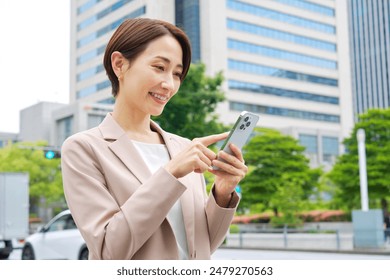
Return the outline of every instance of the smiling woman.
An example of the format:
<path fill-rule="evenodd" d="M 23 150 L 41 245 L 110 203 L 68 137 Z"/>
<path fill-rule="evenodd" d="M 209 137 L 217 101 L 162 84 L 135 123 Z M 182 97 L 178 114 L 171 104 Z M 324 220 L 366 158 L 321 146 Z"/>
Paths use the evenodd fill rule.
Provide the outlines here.
<path fill-rule="evenodd" d="M 69 60 L 70 38 L 70 1 L 31 0 L 22 0 L 18 1 L 0 1 L 0 27 L 2 39 L 0 46 L 0 62 L 1 92 L 6 99 L 0 101 L 0 120 L 8 120 L 0 122 L 0 132 L 12 132 L 17 133 L 19 129 L 19 111 L 40 101 L 67 103 L 69 96 Z"/>
<path fill-rule="evenodd" d="M 73 135 L 64 142 L 62 150 L 62 167 L 65 196 L 75 221 L 88 246 L 90 259 L 208 259 L 224 240 L 239 200 L 234 188 L 247 172 L 241 152 L 236 146 L 231 145 L 232 155 L 222 152 L 217 156 L 208 146 L 227 137 L 226 133 L 197 138 L 191 141 L 164 131 L 159 125 L 151 120 L 151 116 L 160 115 L 168 102 L 177 92 L 187 73 L 191 62 L 191 49 L 187 35 L 174 25 L 163 21 L 143 18 L 125 20 L 113 34 L 107 46 L 104 57 L 104 66 L 112 85 L 112 93 L 115 98 L 114 108 L 98 127 Z M 212 172 L 216 177 L 211 193 L 207 195 L 203 172 Z M 218 166 L 219 170 L 213 170 L 210 166 Z"/>

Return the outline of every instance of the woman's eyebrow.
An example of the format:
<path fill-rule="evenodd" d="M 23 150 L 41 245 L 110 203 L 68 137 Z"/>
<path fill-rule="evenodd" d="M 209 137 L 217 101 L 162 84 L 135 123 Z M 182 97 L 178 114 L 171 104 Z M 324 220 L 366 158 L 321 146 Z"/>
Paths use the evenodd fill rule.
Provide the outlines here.
<path fill-rule="evenodd" d="M 155 58 L 161 59 L 161 60 L 165 61 L 165 62 L 170 64 L 171 63 L 170 59 L 166 58 L 168 57 L 160 56 L 156 56 Z M 178 64 L 175 66 L 183 69 L 183 65 L 182 64 Z"/>

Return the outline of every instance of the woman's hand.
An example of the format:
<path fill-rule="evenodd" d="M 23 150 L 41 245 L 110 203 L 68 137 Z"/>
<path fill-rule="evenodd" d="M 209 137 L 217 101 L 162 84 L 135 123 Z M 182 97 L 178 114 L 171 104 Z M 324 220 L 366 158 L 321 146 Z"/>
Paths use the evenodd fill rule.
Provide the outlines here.
<path fill-rule="evenodd" d="M 228 135 L 228 133 L 222 133 L 208 136 L 200 138 L 196 138 L 192 140 L 191 144 L 185 149 L 178 154 L 173 158 L 165 165 L 165 169 L 178 179 L 192 172 L 202 173 L 207 170 L 211 170 L 212 161 L 216 158 L 216 154 L 211 150 L 207 148 L 210 145 L 217 142 L 225 139 Z"/>
<path fill-rule="evenodd" d="M 244 162 L 241 150 L 236 146 L 234 144 L 230 144 L 230 148 L 233 153 L 233 156 L 223 151 L 218 151 L 218 157 L 224 160 L 225 162 L 215 159 L 212 161 L 212 165 L 218 167 L 218 170 L 208 170 L 216 176 L 215 180 L 215 184 L 214 193 L 217 204 L 222 207 L 228 207 L 229 201 L 230 203 L 231 196 L 239 182 L 243 179 L 248 171 L 248 169 Z"/>

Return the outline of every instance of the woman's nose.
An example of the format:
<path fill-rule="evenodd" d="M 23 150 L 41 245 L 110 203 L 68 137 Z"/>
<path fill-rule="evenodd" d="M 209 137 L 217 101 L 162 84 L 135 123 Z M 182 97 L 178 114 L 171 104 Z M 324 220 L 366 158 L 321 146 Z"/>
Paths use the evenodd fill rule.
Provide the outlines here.
<path fill-rule="evenodd" d="M 173 90 L 174 90 L 175 86 L 173 77 L 169 75 L 167 75 L 162 82 L 162 84 L 161 84 L 164 89 Z"/>

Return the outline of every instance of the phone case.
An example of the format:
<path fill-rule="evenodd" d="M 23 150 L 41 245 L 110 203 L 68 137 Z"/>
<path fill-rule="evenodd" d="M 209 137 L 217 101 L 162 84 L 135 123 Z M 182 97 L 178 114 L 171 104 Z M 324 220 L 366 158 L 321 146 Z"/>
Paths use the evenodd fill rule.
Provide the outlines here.
<path fill-rule="evenodd" d="M 224 143 L 220 149 L 230 154 L 233 154 L 229 146 L 231 143 L 235 144 L 238 148 L 242 149 L 242 148 L 247 142 L 253 130 L 256 126 L 259 119 L 259 116 L 250 112 L 244 111 L 240 114 L 237 120 Z M 219 168 L 213 167 L 216 171 Z M 222 159 L 219 160 L 223 161 Z"/>

